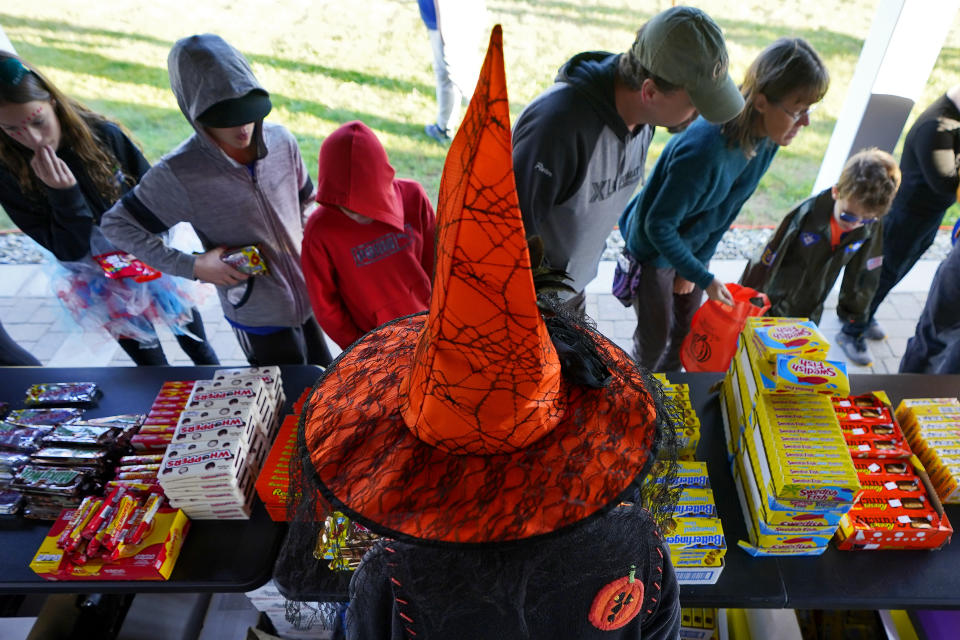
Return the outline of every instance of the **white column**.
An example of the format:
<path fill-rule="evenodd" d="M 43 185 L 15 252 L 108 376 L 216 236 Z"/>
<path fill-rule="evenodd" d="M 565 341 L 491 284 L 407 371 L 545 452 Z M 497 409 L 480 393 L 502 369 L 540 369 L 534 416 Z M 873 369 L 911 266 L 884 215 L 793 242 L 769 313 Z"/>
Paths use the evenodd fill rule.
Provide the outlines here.
<path fill-rule="evenodd" d="M 845 102 L 832 134 L 813 189 L 814 195 L 835 183 L 846 161 L 853 153 L 870 146 L 893 152 L 912 107 L 921 95 L 960 6 L 960 0 L 879 0 L 875 17 L 847 91 Z"/>
<path fill-rule="evenodd" d="M 0 25 L 0 50 L 16 53 L 14 46 L 6 35 L 3 29 L 2 25 Z"/>

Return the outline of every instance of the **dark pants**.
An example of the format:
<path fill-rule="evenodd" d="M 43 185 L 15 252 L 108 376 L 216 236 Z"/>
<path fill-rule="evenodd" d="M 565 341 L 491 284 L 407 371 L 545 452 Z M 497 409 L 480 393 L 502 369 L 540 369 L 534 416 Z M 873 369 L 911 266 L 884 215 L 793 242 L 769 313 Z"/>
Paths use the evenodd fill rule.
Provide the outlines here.
<path fill-rule="evenodd" d="M 327 367 L 332 360 L 321 329 L 315 318 L 311 316 L 301 327 L 292 327 L 264 335 L 253 334 L 234 327 L 234 331 L 245 355 L 251 366 L 262 366 L 292 364 L 312 364 Z"/>
<path fill-rule="evenodd" d="M 206 338 L 203 320 L 198 310 L 195 306 L 192 310 L 193 319 L 185 327 L 186 331 L 201 339 L 199 341 L 188 335 L 174 333 L 175 338 L 181 348 L 196 365 L 220 365 L 218 358 Z M 138 366 L 167 366 L 168 362 L 159 341 L 152 345 L 144 345 L 136 340 L 128 338 L 119 338 L 118 342 L 122 348 Z"/>
<path fill-rule="evenodd" d="M 900 373 L 960 374 L 960 247 L 955 247 L 939 267 L 932 283 L 924 308 L 918 321 L 915 334 L 908 342 L 900 367 Z"/>
<path fill-rule="evenodd" d="M 682 367 L 679 354 L 682 342 L 690 330 L 693 315 L 701 305 L 703 290 L 695 286 L 691 294 L 673 294 L 676 271 L 672 268 L 657 268 L 650 265 L 643 265 L 639 285 L 633 306 L 638 322 L 633 338 L 635 360 L 644 367 L 652 371 L 661 372 L 680 371 Z"/>
<path fill-rule="evenodd" d="M 42 363 L 13 340 L 0 323 L 0 365 L 5 366 L 42 366 Z"/>
<path fill-rule="evenodd" d="M 892 288 L 903 279 L 934 241 L 945 211 L 938 215 L 921 217 L 897 209 L 889 212 L 883 219 L 883 259 L 878 287 L 869 308 L 868 322 L 845 324 L 842 328 L 843 332 L 855 336 L 860 335 L 874 319 L 877 310 Z"/>

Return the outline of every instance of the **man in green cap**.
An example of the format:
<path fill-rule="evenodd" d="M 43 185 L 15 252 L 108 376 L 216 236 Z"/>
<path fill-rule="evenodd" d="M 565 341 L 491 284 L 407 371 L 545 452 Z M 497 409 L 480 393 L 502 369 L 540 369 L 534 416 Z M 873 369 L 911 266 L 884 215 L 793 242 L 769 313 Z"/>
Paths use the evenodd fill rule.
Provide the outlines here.
<path fill-rule="evenodd" d="M 584 310 L 584 287 L 594 278 L 608 236 L 632 194 L 643 180 L 646 155 L 656 125 L 680 131 L 699 114 L 711 122 L 722 123 L 736 117 L 745 101 L 728 73 L 728 57 L 721 30 L 707 14 L 694 7 L 674 7 L 657 15 L 639 29 L 634 45 L 626 53 L 586 52 L 576 55 L 560 68 L 555 84 L 532 101 L 519 116 L 513 131 L 513 157 L 520 206 L 526 235 L 542 237 L 546 266 L 566 271 L 575 292 L 567 303 L 574 309 Z"/>

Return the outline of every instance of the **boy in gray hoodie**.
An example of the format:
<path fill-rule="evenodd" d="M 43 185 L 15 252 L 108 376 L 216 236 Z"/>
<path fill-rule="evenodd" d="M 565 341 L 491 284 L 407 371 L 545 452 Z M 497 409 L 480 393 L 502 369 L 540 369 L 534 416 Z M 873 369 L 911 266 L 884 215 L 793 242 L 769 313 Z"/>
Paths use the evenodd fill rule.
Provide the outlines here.
<path fill-rule="evenodd" d="M 102 231 L 116 246 L 130 252 L 158 270 L 215 284 L 225 315 L 251 365 L 294 364 L 329 364 L 331 358 L 321 330 L 312 313 L 300 264 L 300 250 L 307 211 L 316 193 L 293 135 L 282 126 L 262 121 L 272 107 L 268 94 L 258 82 L 244 56 L 217 35 L 203 34 L 177 40 L 167 59 L 171 86 L 182 112 L 196 132 L 160 160 L 144 175 L 139 184 L 102 217 Z M 169 247 L 158 234 L 180 222 L 190 222 L 207 251 L 197 256 Z M 257 244 L 268 272 L 251 277 L 220 259 L 225 250 Z"/>

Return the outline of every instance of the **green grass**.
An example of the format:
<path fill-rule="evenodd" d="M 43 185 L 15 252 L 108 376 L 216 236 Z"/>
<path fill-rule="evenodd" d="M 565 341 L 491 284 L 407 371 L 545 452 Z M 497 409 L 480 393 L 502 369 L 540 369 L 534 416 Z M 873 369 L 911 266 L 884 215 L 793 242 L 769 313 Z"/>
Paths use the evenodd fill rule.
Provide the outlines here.
<path fill-rule="evenodd" d="M 45 0 L 6 6 L 0 12 L 0 23 L 20 53 L 47 73 L 65 92 L 126 125 L 143 146 L 149 159 L 156 160 L 191 133 L 169 89 L 165 57 L 175 39 L 194 33 L 217 32 L 246 54 L 261 82 L 271 91 L 275 108 L 269 119 L 286 125 L 297 137 L 307 164 L 315 178 L 317 152 L 324 137 L 342 123 L 359 118 L 376 130 L 400 176 L 420 180 L 435 201 L 445 149 L 424 136 L 422 127 L 436 115 L 430 46 L 413 0 L 370 0 L 350 6 L 327 0 L 168 1 L 80 2 L 73 0 Z M 756 54 L 776 37 L 798 35 L 807 38 L 823 56 L 832 74 L 831 89 L 811 126 L 779 155 L 737 222 L 752 224 L 775 224 L 793 204 L 809 195 L 876 7 L 876 0 L 821 3 L 801 0 L 706 0 L 699 3 L 725 30 L 731 57 L 731 71 L 737 81 Z M 640 3 L 627 0 L 488 0 L 489 24 L 502 23 L 512 116 L 551 83 L 557 68 L 573 54 L 588 49 L 622 51 L 631 44 L 636 28 L 654 13 L 671 5 L 667 0 Z M 959 81 L 960 34 L 955 23 L 923 96 L 907 124 L 945 88 Z M 668 135 L 660 131 L 654 139 L 647 168 L 651 168 Z M 957 218 L 957 207 L 952 207 L 947 221 Z M 0 227 L 11 225 L 3 215 Z"/>

